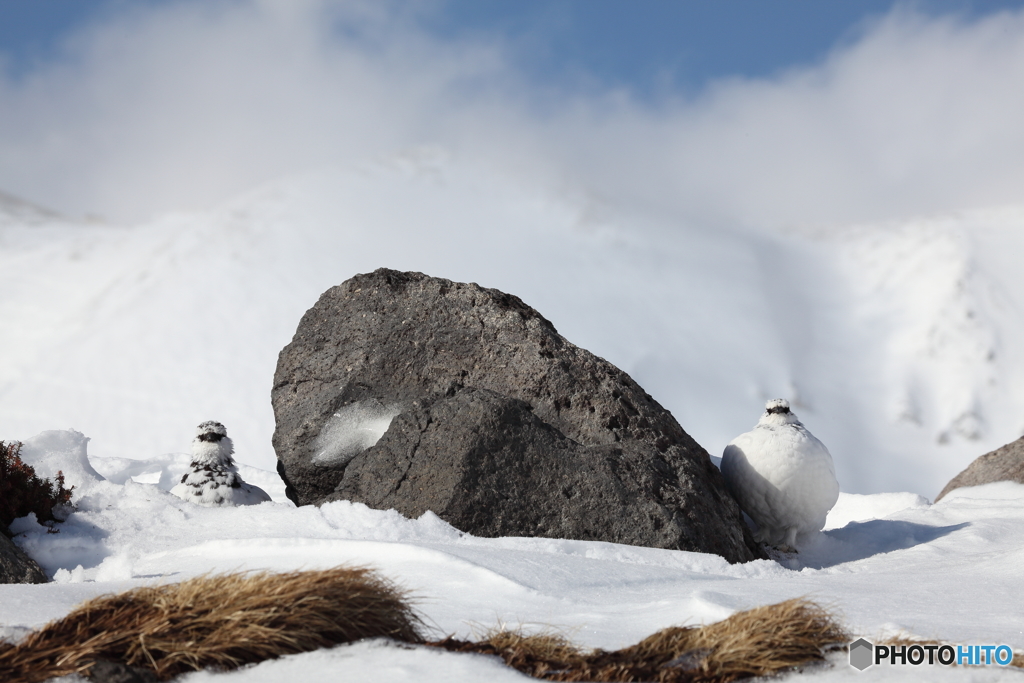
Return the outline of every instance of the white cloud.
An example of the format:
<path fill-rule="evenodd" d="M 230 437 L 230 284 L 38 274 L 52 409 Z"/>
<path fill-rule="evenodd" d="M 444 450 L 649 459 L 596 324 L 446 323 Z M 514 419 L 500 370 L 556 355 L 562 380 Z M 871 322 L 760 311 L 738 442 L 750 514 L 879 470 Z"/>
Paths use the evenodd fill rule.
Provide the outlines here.
<path fill-rule="evenodd" d="M 137 219 L 154 212 L 204 205 L 262 181 L 313 167 L 361 160 L 419 144 L 435 143 L 523 175 L 567 183 L 606 198 L 698 222 L 756 224 L 837 222 L 1021 202 L 1024 175 L 1024 13 L 1002 13 L 974 21 L 928 17 L 900 8 L 822 62 L 766 79 L 717 82 L 697 99 L 642 104 L 623 93 L 566 92 L 525 82 L 502 45 L 439 40 L 418 27 L 422 17 L 402 4 L 278 0 L 226 1 L 183 2 L 116 14 L 77 35 L 61 61 L 43 65 L 22 78 L 0 80 L 0 188 L 70 212 L 96 211 L 120 219 Z"/>

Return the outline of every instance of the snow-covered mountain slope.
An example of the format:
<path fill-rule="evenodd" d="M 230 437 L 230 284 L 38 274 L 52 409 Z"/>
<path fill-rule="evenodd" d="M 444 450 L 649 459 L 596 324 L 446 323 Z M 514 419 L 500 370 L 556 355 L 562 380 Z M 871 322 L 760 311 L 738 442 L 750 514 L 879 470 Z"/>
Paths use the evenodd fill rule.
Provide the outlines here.
<path fill-rule="evenodd" d="M 144 459 L 186 450 L 194 425 L 211 418 L 229 427 L 241 462 L 272 470 L 270 389 L 277 355 L 319 293 L 359 272 L 386 266 L 495 287 L 518 295 L 550 319 L 564 336 L 630 372 L 713 455 L 757 421 L 766 398 L 785 397 L 832 452 L 844 492 L 915 491 L 930 498 L 974 457 L 1016 438 L 1024 431 L 1024 290 L 1014 254 L 1024 253 L 1024 209 L 1013 208 L 884 224 L 780 230 L 693 226 L 577 191 L 499 174 L 435 148 L 419 150 L 355 168 L 324 170 L 270 184 L 201 213 L 170 215 L 132 227 L 73 223 L 39 211 L 25 219 L 24 207 L 0 199 L 0 439 L 25 439 L 45 429 L 74 427 L 90 435 L 93 454 Z"/>

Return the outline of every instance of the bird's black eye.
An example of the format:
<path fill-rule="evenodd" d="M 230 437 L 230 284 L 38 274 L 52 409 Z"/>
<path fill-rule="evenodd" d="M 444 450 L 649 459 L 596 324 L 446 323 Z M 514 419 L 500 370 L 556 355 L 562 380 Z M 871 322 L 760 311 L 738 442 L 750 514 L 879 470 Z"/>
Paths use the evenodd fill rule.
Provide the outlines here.
<path fill-rule="evenodd" d="M 214 442 L 218 442 L 224 438 L 224 435 L 219 434 L 214 432 L 208 432 L 199 435 L 199 440 L 203 441 Z"/>
<path fill-rule="evenodd" d="M 786 414 L 790 413 L 790 408 L 786 406 L 774 406 L 767 409 L 768 414 Z"/>

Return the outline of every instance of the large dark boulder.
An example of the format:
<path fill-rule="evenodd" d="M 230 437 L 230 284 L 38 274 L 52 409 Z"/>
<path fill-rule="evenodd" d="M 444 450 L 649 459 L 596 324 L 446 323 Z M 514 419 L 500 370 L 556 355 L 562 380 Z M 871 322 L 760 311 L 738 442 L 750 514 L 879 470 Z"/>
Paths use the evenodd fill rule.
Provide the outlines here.
<path fill-rule="evenodd" d="M 45 583 L 48 579 L 40 566 L 18 547 L 10 537 L 10 532 L 7 526 L 0 521 L 0 584 L 23 583 Z"/>
<path fill-rule="evenodd" d="M 680 506 L 678 478 L 671 465 L 661 456 L 648 457 L 637 449 L 626 450 L 615 444 L 588 447 L 575 442 L 534 415 L 528 403 L 482 389 L 468 388 L 397 416 L 379 443 L 349 461 L 339 487 L 325 499 L 356 500 L 378 509 L 394 509 L 413 519 L 430 510 L 457 527 L 481 536 L 544 536 L 660 546 L 698 548 L 703 540 Z M 689 510 L 694 517 L 718 517 L 719 509 Z M 663 491 L 662 500 L 650 494 Z"/>
<path fill-rule="evenodd" d="M 513 535 L 585 539 L 716 553 L 733 562 L 763 557 L 708 453 L 687 435 L 672 416 L 620 369 L 561 338 L 552 324 L 518 298 L 499 291 L 422 275 L 381 269 L 330 288 L 304 316 L 291 343 L 280 354 L 271 397 L 276 419 L 274 445 L 289 498 L 300 505 L 347 499 L 414 517 L 429 509 L 464 531 L 482 536 Z"/>
<path fill-rule="evenodd" d="M 934 500 L 937 502 L 951 491 L 957 488 L 975 486 L 1000 481 L 1012 481 L 1024 484 L 1024 436 L 1015 441 L 1001 447 L 974 460 L 969 466 L 950 481 Z"/>

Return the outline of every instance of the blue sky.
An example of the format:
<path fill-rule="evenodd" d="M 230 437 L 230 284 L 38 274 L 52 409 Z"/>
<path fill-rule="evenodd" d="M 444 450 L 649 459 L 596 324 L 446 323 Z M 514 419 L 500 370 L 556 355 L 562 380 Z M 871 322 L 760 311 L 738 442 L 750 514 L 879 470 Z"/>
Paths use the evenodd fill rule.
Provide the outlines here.
<path fill-rule="evenodd" d="M 415 2 L 423 10 L 422 25 L 441 38 L 498 38 L 515 46 L 515 57 L 522 72 L 537 82 L 602 87 L 625 87 L 642 96 L 656 96 L 667 91 L 691 95 L 713 80 L 731 76 L 764 77 L 785 68 L 818 61 L 843 42 L 855 39 L 865 27 L 890 11 L 895 0 L 713 0 L 450 0 L 433 3 Z M 145 6 L 173 4 L 173 0 L 0 0 L 0 48 L 9 69 L 20 74 L 56 56 L 62 41 L 84 25 Z M 926 0 L 905 4 L 931 15 L 948 14 L 970 18 L 1024 5 L 1024 0 Z"/>
<path fill-rule="evenodd" d="M 924 0 L 918 2 L 794 0 L 629 0 L 349 0 L 0 0 L 0 190 L 70 214 L 96 213 L 129 222 L 171 210 L 209 206 L 263 182 L 327 166 L 348 166 L 426 146 L 528 180 L 709 224 L 817 224 L 912 216 L 1024 201 L 1024 1 Z"/>
<path fill-rule="evenodd" d="M 628 87 L 642 94 L 658 94 L 667 89 L 691 94 L 713 80 L 731 76 L 764 77 L 787 67 L 819 61 L 838 44 L 854 39 L 865 26 L 889 12 L 896 3 L 892 0 L 632 0 L 457 0 L 448 3 L 430 25 L 443 36 L 476 32 L 516 37 L 521 47 L 517 56 L 523 68 L 535 79 L 577 80 L 586 75 L 605 85 Z M 1022 5 L 1021 1 L 932 0 L 913 4 L 927 14 L 956 14 L 969 17 Z"/>

